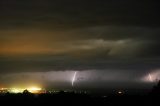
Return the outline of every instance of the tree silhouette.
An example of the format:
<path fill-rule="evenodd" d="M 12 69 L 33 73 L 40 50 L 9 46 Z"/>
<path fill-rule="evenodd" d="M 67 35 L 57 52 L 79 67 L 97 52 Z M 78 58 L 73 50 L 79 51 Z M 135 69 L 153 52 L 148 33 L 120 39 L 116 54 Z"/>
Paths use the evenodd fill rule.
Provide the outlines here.
<path fill-rule="evenodd" d="M 31 93 L 26 89 L 23 91 L 23 94 L 27 95 Z"/>

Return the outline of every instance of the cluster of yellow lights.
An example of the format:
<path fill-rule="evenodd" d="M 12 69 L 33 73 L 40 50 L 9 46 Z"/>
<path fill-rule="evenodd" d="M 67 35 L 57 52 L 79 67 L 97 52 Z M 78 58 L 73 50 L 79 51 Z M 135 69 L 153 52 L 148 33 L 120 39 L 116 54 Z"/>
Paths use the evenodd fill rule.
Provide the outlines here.
<path fill-rule="evenodd" d="M 32 87 L 28 88 L 1 88 L 1 90 L 7 90 L 12 93 L 21 93 L 25 90 L 27 90 L 32 93 L 37 93 L 41 90 L 43 89 L 41 88 L 35 87 Z"/>
<path fill-rule="evenodd" d="M 41 90 L 43 90 L 41 88 L 33 87 L 29 88 L 27 90 L 32 93 L 37 93 Z"/>
<path fill-rule="evenodd" d="M 10 91 L 12 93 L 22 93 L 24 90 L 25 89 L 17 88 L 11 88 Z"/>

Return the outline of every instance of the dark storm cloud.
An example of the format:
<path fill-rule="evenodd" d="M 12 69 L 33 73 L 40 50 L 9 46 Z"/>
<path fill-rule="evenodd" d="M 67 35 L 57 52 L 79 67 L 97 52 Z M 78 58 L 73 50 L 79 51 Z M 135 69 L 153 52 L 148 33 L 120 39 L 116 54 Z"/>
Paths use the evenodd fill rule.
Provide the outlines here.
<path fill-rule="evenodd" d="M 29 57 L 18 58 L 20 59 L 14 58 L 6 58 L 2 59 L 1 57 L 0 63 L 1 73 L 13 73 L 20 72 L 18 73 L 25 72 L 44 72 L 57 71 L 76 70 L 80 71 L 89 70 L 96 70 L 100 72 L 102 72 L 99 70 L 120 70 L 116 72 L 118 72 L 127 73 L 129 76 L 132 72 L 138 75 L 140 75 L 148 72 L 153 69 L 158 69 L 160 66 L 159 67 L 160 60 L 158 59 L 153 58 L 149 59 L 108 59 L 99 58 L 83 59 L 76 59 L 71 57 L 57 56 L 43 56 L 45 57 L 31 56 L 32 57 L 27 56 Z"/>
<path fill-rule="evenodd" d="M 158 26 L 160 25 L 159 20 L 158 4 L 156 1 L 146 0 L 144 1 L 126 0 L 121 1 L 117 0 L 91 0 L 93 1 L 85 0 L 66 0 L 68 1 L 62 0 L 33 0 L 29 1 L 11 0 L 2 0 L 0 1 L 1 13 L 1 27 L 4 28 L 26 27 L 41 27 L 45 26 L 51 28 L 66 28 L 81 27 L 85 27 L 97 25 L 128 25 L 128 26 L 132 25 L 137 26 L 137 25 L 142 26 Z"/>
<path fill-rule="evenodd" d="M 78 57 L 78 56 L 93 57 L 101 57 L 105 58 L 112 57 L 141 57 L 159 57 L 159 53 L 158 49 L 159 45 L 159 35 L 160 31 L 159 28 L 137 27 L 133 27 L 107 26 L 96 26 L 94 27 L 81 28 L 74 30 L 75 29 L 64 31 L 65 30 L 60 31 L 44 30 L 35 30 L 31 29 L 21 30 L 5 30 L 0 32 L 1 36 L 0 37 L 1 50 L 1 54 L 14 54 L 19 53 L 23 54 L 27 53 L 32 54 L 57 54 L 70 55 Z"/>
<path fill-rule="evenodd" d="M 159 33 L 159 28 L 134 27 L 123 27 L 107 26 L 105 27 L 92 27 L 74 30 L 69 30 L 63 33 L 57 32 L 57 35 L 50 31 L 40 32 L 33 31 L 29 32 L 21 31 L 9 31 L 1 33 L 6 35 L 4 36 L 0 36 L 1 40 L 1 57 L 0 64 L 1 72 L 4 73 L 25 72 L 32 71 L 32 72 L 37 71 L 45 72 L 53 70 L 54 71 L 76 70 L 93 69 L 97 70 L 104 69 L 102 70 L 109 69 L 122 69 L 119 71 L 126 70 L 133 70 L 138 76 L 140 72 L 147 73 L 150 69 L 154 69 L 159 68 L 159 61 L 160 63 L 159 56 L 159 38 L 157 37 Z M 26 56 L 28 55 L 23 53 L 28 52 L 30 56 Z M 19 52 L 19 55 L 16 55 L 16 52 Z M 14 57 L 9 53 L 13 52 L 13 56 Z M 7 50 L 4 48 L 9 48 Z M 4 49 L 3 51 L 2 46 Z"/>

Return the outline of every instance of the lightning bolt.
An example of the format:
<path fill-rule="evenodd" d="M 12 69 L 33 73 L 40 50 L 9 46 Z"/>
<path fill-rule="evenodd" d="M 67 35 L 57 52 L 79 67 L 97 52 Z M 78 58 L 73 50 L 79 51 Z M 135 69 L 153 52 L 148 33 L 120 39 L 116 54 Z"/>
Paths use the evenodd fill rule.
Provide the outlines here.
<path fill-rule="evenodd" d="M 72 80 L 72 86 L 73 88 L 74 84 L 76 77 L 77 72 L 75 72 L 73 77 Z"/>
<path fill-rule="evenodd" d="M 149 79 L 152 83 L 153 80 L 151 74 L 149 74 Z"/>

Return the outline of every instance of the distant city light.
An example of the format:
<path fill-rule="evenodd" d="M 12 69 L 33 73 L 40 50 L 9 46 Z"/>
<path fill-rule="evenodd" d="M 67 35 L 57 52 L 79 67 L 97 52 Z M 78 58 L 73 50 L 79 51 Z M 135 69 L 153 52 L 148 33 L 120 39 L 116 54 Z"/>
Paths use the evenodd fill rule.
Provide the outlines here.
<path fill-rule="evenodd" d="M 41 90 L 41 88 L 33 87 L 27 89 L 33 91 L 40 90 Z"/>
<path fill-rule="evenodd" d="M 118 91 L 118 94 L 122 94 L 122 91 Z"/>
<path fill-rule="evenodd" d="M 118 90 L 117 93 L 118 95 L 122 95 L 126 92 L 122 90 Z"/>
<path fill-rule="evenodd" d="M 11 88 L 9 92 L 14 93 L 20 93 L 24 91 L 24 89 L 18 88 Z"/>
<path fill-rule="evenodd" d="M 41 90 L 43 89 L 41 88 L 35 87 L 31 87 L 27 89 L 29 92 L 33 93 L 37 93 Z"/>
<path fill-rule="evenodd" d="M 15 93 L 23 93 L 24 90 L 27 90 L 32 93 L 43 93 L 46 91 L 41 89 L 43 88 L 35 87 L 30 87 L 28 88 L 2 88 L 1 87 L 0 92 L 4 92 Z"/>

